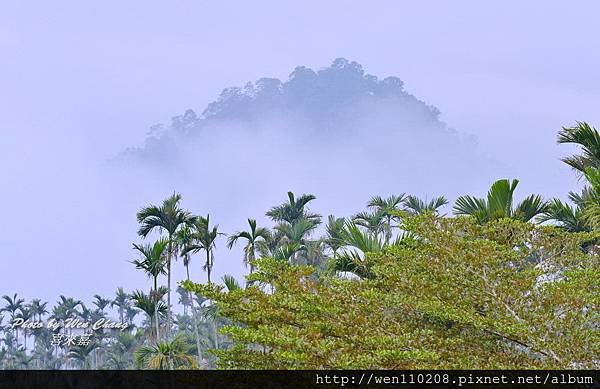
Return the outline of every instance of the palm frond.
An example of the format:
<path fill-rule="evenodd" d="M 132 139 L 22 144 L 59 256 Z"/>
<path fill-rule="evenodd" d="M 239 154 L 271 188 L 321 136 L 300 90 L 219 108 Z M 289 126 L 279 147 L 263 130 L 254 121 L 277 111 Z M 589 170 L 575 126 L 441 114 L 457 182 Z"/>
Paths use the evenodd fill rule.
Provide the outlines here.
<path fill-rule="evenodd" d="M 319 225 L 321 216 L 318 214 L 309 212 L 306 207 L 309 202 L 316 199 L 315 195 L 307 194 L 303 194 L 297 200 L 292 192 L 288 192 L 288 202 L 271 208 L 265 215 L 269 217 L 274 221 L 280 223 L 285 222 L 290 224 L 294 224 L 301 219 L 308 219 L 313 221 Z"/>
<path fill-rule="evenodd" d="M 403 202 L 404 206 L 404 211 L 410 213 L 408 214 L 417 215 L 422 214 L 426 212 L 437 212 L 438 209 L 448 203 L 447 199 L 443 196 L 435 197 L 428 202 L 417 197 L 418 196 L 408 195 Z"/>
<path fill-rule="evenodd" d="M 143 237 L 147 237 L 153 230 L 166 231 L 170 236 L 174 235 L 179 227 L 184 224 L 190 224 L 194 219 L 190 213 L 181 209 L 179 206 L 181 199 L 181 194 L 175 193 L 164 200 L 161 206 L 152 205 L 142 208 L 137 214 L 137 219 L 140 224 L 138 234 Z"/>
<path fill-rule="evenodd" d="M 548 203 L 542 199 L 542 197 L 538 195 L 530 195 L 518 204 L 514 212 L 514 218 L 523 221 L 529 221 L 540 214 L 544 214 L 548 209 Z"/>
<path fill-rule="evenodd" d="M 558 223 L 559 227 L 565 229 L 566 231 L 573 232 L 587 231 L 588 229 L 585 223 L 582 212 L 582 208 L 577 205 L 573 207 L 565 203 L 558 199 L 553 199 L 548 204 L 546 209 L 537 219 L 538 222 L 545 222 L 552 221 Z"/>
<path fill-rule="evenodd" d="M 328 215 L 328 221 L 326 227 L 326 236 L 324 241 L 327 246 L 335 253 L 343 244 L 343 231 L 346 220 L 345 218 L 337 218 L 332 215 Z"/>
<path fill-rule="evenodd" d="M 466 195 L 464 196 L 460 196 L 456 201 L 453 209 L 456 215 L 470 215 L 487 214 L 487 204 L 485 199 L 478 198 L 471 196 Z"/>
<path fill-rule="evenodd" d="M 577 122 L 575 126 L 571 127 L 563 127 L 558 136 L 558 144 L 575 144 L 581 147 L 582 154 L 570 156 L 561 160 L 566 163 L 574 169 L 583 174 L 586 168 L 591 167 L 600 168 L 600 135 L 596 129 L 585 122 Z"/>
<path fill-rule="evenodd" d="M 228 291 L 232 292 L 230 291 L 238 290 L 242 289 L 240 285 L 236 279 L 232 276 L 227 274 L 222 276 L 222 280 L 226 287 Z"/>
<path fill-rule="evenodd" d="M 512 217 L 512 208 L 514 192 L 519 182 L 518 180 L 501 179 L 493 183 L 487 195 L 487 201 L 488 213 L 497 218 L 502 217 Z"/>

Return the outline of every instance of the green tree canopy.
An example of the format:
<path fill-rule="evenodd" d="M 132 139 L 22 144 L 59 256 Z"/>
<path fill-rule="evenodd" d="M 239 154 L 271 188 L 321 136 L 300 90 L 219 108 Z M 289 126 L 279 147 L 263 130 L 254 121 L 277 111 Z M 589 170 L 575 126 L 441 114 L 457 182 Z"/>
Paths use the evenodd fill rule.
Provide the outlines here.
<path fill-rule="evenodd" d="M 218 285 L 203 285 L 185 282 L 184 287 L 215 301 L 221 315 L 236 323 L 221 330 L 236 342 L 232 349 L 215 351 L 220 368 L 247 369 L 299 369 L 366 368 L 394 369 L 425 368 L 495 369 L 500 368 L 592 368 L 600 353 L 599 311 L 600 293 L 598 258 L 581 250 L 580 242 L 590 239 L 592 233 L 571 233 L 549 226 L 538 226 L 506 218 L 479 225 L 471 218 L 439 218 L 432 214 L 406 219 L 403 228 L 418 238 L 404 244 L 392 245 L 377 253 L 366 255 L 365 263 L 373 277 L 362 279 L 350 279 L 331 276 L 316 279 L 310 276 L 315 270 L 308 266 L 295 266 L 268 258 L 256 260 L 257 270 L 247 278 L 257 281 L 245 289 L 226 290 Z M 272 292 L 260 287 L 261 282 L 273 285 Z"/>

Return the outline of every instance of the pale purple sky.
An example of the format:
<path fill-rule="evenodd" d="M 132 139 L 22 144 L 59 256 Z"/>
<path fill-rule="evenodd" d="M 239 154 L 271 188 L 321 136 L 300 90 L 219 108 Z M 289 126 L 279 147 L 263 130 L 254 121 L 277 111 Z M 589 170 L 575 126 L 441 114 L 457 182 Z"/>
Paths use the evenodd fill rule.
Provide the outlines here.
<path fill-rule="evenodd" d="M 527 176 L 519 190 L 563 197 L 578 183 L 572 173 L 557 160 L 569 150 L 555 144 L 557 130 L 582 119 L 600 127 L 600 35 L 597 28 L 598 2 L 501 1 L 491 2 L 460 1 L 444 2 L 422 1 L 311 1 L 293 2 L 271 1 L 107 1 L 97 2 L 55 1 L 34 3 L 5 2 L 0 7 L 0 197 L 5 217 L 0 227 L 0 294 L 19 292 L 29 298 L 39 295 L 52 301 L 61 293 L 87 298 L 97 292 L 109 294 L 118 286 L 145 287 L 147 281 L 124 260 L 132 258 L 130 244 L 135 239 L 135 222 L 130 216 L 122 227 L 133 232 L 126 237 L 109 225 L 102 226 L 109 209 L 89 210 L 95 196 L 110 196 L 110 187 L 101 194 L 87 180 L 95 181 L 93 167 L 125 148 L 143 144 L 149 125 L 166 121 L 190 107 L 199 112 L 227 86 L 239 86 L 264 76 L 285 79 L 298 64 L 317 69 L 328 65 L 339 56 L 361 63 L 370 74 L 401 77 L 408 91 L 441 110 L 443 120 L 458 131 L 477 135 L 481 149 Z M 83 180 L 79 193 L 63 182 L 64 177 Z M 238 264 L 225 266 L 219 273 L 243 274 Z M 132 201 L 124 209 L 136 209 L 142 205 Z M 100 221 L 86 232 L 89 219 Z M 249 215 L 240 215 L 239 229 Z M 163 194 L 140 198 L 159 200 Z"/>

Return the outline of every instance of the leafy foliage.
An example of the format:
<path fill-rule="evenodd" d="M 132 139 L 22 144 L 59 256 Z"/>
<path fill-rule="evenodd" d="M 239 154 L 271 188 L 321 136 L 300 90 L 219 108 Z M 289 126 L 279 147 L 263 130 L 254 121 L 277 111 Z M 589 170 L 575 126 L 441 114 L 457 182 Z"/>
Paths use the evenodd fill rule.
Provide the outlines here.
<path fill-rule="evenodd" d="M 591 238 L 587 233 L 572 234 L 549 227 L 538 227 L 515 220 L 500 219 L 480 226 L 468 218 L 440 218 L 429 214 L 408 220 L 403 228 L 420 238 L 409 245 L 393 245 L 375 254 L 367 254 L 366 260 L 374 276 L 366 279 L 349 279 L 332 276 L 316 280 L 311 278 L 312 268 L 269 259 L 256 260 L 257 269 L 248 279 L 273 284 L 273 292 L 269 293 L 256 286 L 226 292 L 220 286 L 185 283 L 185 288 L 215 300 L 221 314 L 236 323 L 221 330 L 236 342 L 232 349 L 215 351 L 220 367 L 237 369 L 418 368 L 547 368 L 592 367 L 600 352 L 600 340 L 598 307 L 600 292 L 598 258 L 580 250 L 581 241 Z"/>

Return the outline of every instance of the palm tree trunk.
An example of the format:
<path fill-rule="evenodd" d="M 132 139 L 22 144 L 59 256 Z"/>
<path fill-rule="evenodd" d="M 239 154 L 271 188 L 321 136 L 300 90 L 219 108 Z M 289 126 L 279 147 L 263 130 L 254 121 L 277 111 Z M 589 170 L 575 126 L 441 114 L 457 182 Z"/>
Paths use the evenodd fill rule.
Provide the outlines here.
<path fill-rule="evenodd" d="M 167 271 L 168 284 L 167 287 L 167 328 L 166 335 L 167 339 L 170 339 L 171 321 L 171 303 L 170 305 L 171 297 L 171 274 L 172 240 L 172 236 L 173 235 L 169 234 L 169 246 L 168 250 Z"/>
<path fill-rule="evenodd" d="M 172 247 L 172 234 L 169 234 L 169 247 L 168 254 L 167 271 L 168 283 L 167 288 L 168 292 L 167 299 L 167 323 L 166 338 L 170 340 L 171 326 L 171 322 L 172 318 L 171 313 L 171 303 L 170 305 L 171 297 L 171 262 L 173 250 Z M 171 358 L 170 363 L 170 369 L 173 370 L 174 368 L 173 360 Z"/>
<path fill-rule="evenodd" d="M 386 237 L 385 242 L 386 246 L 389 245 L 392 233 L 391 230 L 391 218 L 389 215 L 387 218 L 387 222 Z"/>
<path fill-rule="evenodd" d="M 160 338 L 159 337 L 159 325 L 158 308 L 158 304 L 157 283 L 157 279 L 155 276 L 154 281 L 154 291 L 155 305 L 154 309 L 155 323 L 156 337 L 156 341 L 158 344 Z"/>
<path fill-rule="evenodd" d="M 211 284 L 211 277 L 210 279 L 212 264 L 210 260 L 210 249 L 206 250 L 207 257 L 206 261 L 207 267 L 207 278 L 208 284 Z M 215 323 L 213 318 L 212 323 L 214 338 L 215 349 L 218 349 L 218 341 L 216 327 Z"/>
<path fill-rule="evenodd" d="M 202 356 L 200 343 L 200 339 L 198 325 L 196 317 L 196 312 L 194 306 L 194 300 L 191 292 L 188 292 L 190 301 L 190 306 L 191 314 L 194 325 L 195 336 L 198 356 L 198 363 L 200 367 L 202 363 Z M 188 264 L 186 264 L 186 270 L 187 280 L 190 281 L 189 268 Z M 186 262 L 189 263 L 189 261 Z"/>
<path fill-rule="evenodd" d="M 218 333 L 217 330 L 216 321 L 213 317 L 212 321 L 212 325 L 213 329 L 214 339 L 215 349 L 219 349 Z"/>
<path fill-rule="evenodd" d="M 255 258 L 256 254 L 255 253 L 255 247 L 253 243 L 252 246 L 250 250 L 248 261 L 250 264 L 250 274 L 252 274 L 254 270 L 254 266 L 253 266 L 252 262 Z"/>
<path fill-rule="evenodd" d="M 210 279 L 211 271 L 210 254 L 210 250 L 208 249 L 207 248 L 206 253 L 207 257 L 206 258 L 207 278 L 208 284 L 212 283 L 211 282 L 211 277 Z"/>

